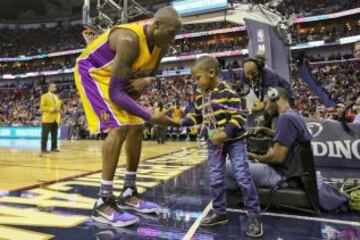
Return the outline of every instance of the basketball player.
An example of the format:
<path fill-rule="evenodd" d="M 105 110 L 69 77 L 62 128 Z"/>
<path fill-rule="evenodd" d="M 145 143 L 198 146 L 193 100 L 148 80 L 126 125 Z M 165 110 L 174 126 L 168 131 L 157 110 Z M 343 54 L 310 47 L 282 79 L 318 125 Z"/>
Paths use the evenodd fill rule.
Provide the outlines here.
<path fill-rule="evenodd" d="M 136 173 L 140 158 L 142 143 L 143 130 L 145 121 L 159 125 L 167 125 L 172 120 L 164 113 L 152 114 L 134 100 L 140 97 L 145 88 L 151 84 L 157 71 L 161 59 L 166 53 L 170 44 L 181 29 L 181 22 L 176 10 L 170 7 L 164 7 L 156 12 L 152 24 L 148 25 L 126 24 L 118 25 L 107 31 L 91 42 L 77 60 L 75 68 L 75 80 L 84 108 L 89 127 L 90 133 L 107 132 L 108 134 L 103 146 L 102 155 L 102 178 L 99 197 L 94 206 L 92 216 L 95 221 L 121 227 L 131 225 L 140 221 L 137 217 L 122 210 L 123 209 L 130 209 L 144 213 L 154 212 L 158 206 L 154 203 L 139 199 L 136 188 Z M 113 195 L 113 180 L 121 149 L 125 139 L 126 163 L 125 180 L 123 190 L 117 201 Z"/>

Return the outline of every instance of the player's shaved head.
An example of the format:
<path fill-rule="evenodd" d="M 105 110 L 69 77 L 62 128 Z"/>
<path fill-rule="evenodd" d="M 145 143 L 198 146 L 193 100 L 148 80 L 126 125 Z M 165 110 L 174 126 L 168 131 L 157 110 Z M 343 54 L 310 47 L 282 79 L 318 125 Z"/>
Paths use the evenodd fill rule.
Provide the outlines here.
<path fill-rule="evenodd" d="M 177 12 L 174 8 L 170 7 L 165 7 L 160 9 L 155 13 L 152 26 L 152 35 L 154 42 L 158 47 L 162 47 L 167 46 L 173 42 L 174 42 L 176 34 L 179 34 L 181 30 L 181 26 L 182 26 L 180 18 Z"/>
<path fill-rule="evenodd" d="M 206 56 L 202 56 L 196 60 L 193 66 L 193 69 L 200 69 L 205 71 L 209 71 L 209 70 L 213 69 L 216 75 L 218 75 L 219 71 L 219 63 L 217 59 L 211 56 L 207 55 Z"/>
<path fill-rule="evenodd" d="M 180 17 L 175 9 L 171 7 L 164 7 L 160 9 L 155 13 L 154 18 L 155 21 L 158 20 L 162 22 L 167 22 L 171 24 L 172 25 L 174 24 L 182 26 L 181 25 Z"/>

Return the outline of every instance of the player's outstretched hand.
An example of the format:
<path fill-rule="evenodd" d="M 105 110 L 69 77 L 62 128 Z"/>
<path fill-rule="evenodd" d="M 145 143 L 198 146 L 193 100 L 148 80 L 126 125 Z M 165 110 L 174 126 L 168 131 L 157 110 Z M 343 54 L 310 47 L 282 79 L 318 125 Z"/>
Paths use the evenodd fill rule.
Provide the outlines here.
<path fill-rule="evenodd" d="M 180 126 L 180 122 L 176 121 L 171 118 L 167 116 L 167 112 L 166 111 L 161 113 L 155 114 L 151 117 L 151 118 L 149 122 L 152 124 L 156 125 L 169 126 L 175 126 L 179 127 Z"/>

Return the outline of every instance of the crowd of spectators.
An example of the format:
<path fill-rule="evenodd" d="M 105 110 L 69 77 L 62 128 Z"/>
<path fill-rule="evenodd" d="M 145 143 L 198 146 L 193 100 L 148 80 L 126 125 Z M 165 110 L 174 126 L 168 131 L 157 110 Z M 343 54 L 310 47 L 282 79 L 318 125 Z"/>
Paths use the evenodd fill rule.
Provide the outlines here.
<path fill-rule="evenodd" d="M 60 51 L 84 48 L 86 44 L 81 34 L 84 29 L 84 27 L 80 25 L 74 25 L 76 26 L 62 27 L 62 26 L 33 28 L 27 29 L 16 29 L 0 28 L 0 57 L 15 57 L 24 55 L 27 56 L 42 54 Z M 218 29 L 237 26 L 236 24 L 225 22 L 218 22 L 214 23 L 209 23 L 189 25 L 184 25 L 181 33 L 197 32 Z"/>
<path fill-rule="evenodd" d="M 1 86 L 0 90 L 2 93 L 0 96 L 0 125 L 10 126 L 20 126 L 27 125 L 32 126 L 40 124 L 40 112 L 39 108 L 41 87 L 36 84 L 30 84 L 26 83 L 24 84 L 10 84 Z"/>
<path fill-rule="evenodd" d="M 0 57 L 6 57 L 29 56 L 65 50 L 79 49 L 85 47 L 85 42 L 81 34 L 83 27 L 79 25 L 65 27 L 60 26 L 50 27 L 44 27 L 29 29 L 12 29 L 0 28 Z M 212 35 L 211 37 L 203 38 L 182 39 L 178 41 L 172 46 L 167 55 L 169 56 L 180 55 L 187 55 L 191 53 L 199 53 L 204 51 L 211 52 L 246 48 L 248 39 L 245 32 L 231 37 L 224 35 Z M 293 44 L 319 40 L 334 41 L 342 37 L 355 35 L 360 32 L 360 21 L 354 21 L 350 18 L 348 22 L 344 20 L 339 23 L 333 22 L 322 25 L 314 25 L 314 27 L 293 27 L 292 32 L 292 36 Z M 213 23 L 205 23 L 201 24 L 183 25 L 182 33 L 197 32 L 239 26 L 228 22 L 215 22 Z M 33 66 L 31 62 L 6 64 L 7 66 L 0 66 L 0 71 L 2 71 L 15 66 L 19 71 L 26 71 L 30 68 L 40 69 L 42 63 L 41 61 Z M 66 62 L 73 63 L 73 59 L 68 60 L 64 58 L 42 60 L 44 61 L 53 61 L 46 63 L 50 68 L 54 68 L 60 62 Z"/>
<path fill-rule="evenodd" d="M 318 24 L 312 27 L 303 28 L 297 27 L 299 28 L 293 27 L 291 34 L 293 44 L 304 43 L 311 41 L 316 41 L 323 40 L 329 43 L 334 42 L 340 38 L 345 37 L 357 35 L 360 33 L 360 21 L 351 21 L 351 17 L 348 22 L 344 20 L 339 23 L 333 22 L 326 24 Z"/>
<path fill-rule="evenodd" d="M 83 26 L 79 25 L 65 27 L 59 25 L 52 27 L 45 27 L 22 29 L 16 29 L 0 28 L 0 57 L 7 57 L 28 56 L 73 49 L 80 49 L 85 47 L 85 42 L 82 36 Z M 353 21 L 350 17 L 348 22 L 344 20 L 339 23 L 333 22 L 322 25 L 314 25 L 314 27 L 300 28 L 302 27 L 294 27 L 292 31 L 292 37 L 293 43 L 302 43 L 310 41 L 323 40 L 335 40 L 341 37 L 350 36 L 358 34 L 360 30 L 360 22 Z M 233 42 L 216 39 L 196 41 L 198 39 L 182 40 L 168 53 L 171 55 L 186 54 L 187 52 L 196 51 L 204 47 L 208 48 L 211 51 L 215 51 L 218 49 L 230 48 Z M 232 27 L 239 26 L 236 24 L 223 21 L 219 22 L 183 25 L 182 33 L 198 32 Z M 246 37 L 236 41 L 238 47 L 244 48 L 246 45 Z M 241 34 L 244 36 L 247 34 Z"/>
<path fill-rule="evenodd" d="M 42 71 L 57 70 L 69 68 L 73 68 L 75 64 L 76 55 L 69 55 L 68 56 L 56 57 L 39 59 L 39 60 L 28 61 L 6 62 L 0 62 L 0 75 L 7 74 L 25 74 L 23 73 Z"/>
<path fill-rule="evenodd" d="M 31 82 L 23 83 L 20 82 L 16 83 L 1 84 L 0 88 L 2 93 L 0 96 L 0 125 L 5 126 L 38 126 L 41 124 L 40 99 L 41 95 L 47 91 L 47 84 L 41 84 L 42 81 L 35 81 Z M 75 123 L 82 113 L 81 104 L 79 104 L 79 99 L 71 77 L 68 81 L 62 82 L 53 81 L 57 84 L 58 91 L 65 108 L 63 115 L 61 124 L 71 125 L 71 124 Z"/>
<path fill-rule="evenodd" d="M 357 0 L 321 0 L 317 1 L 309 0 L 301 0 L 303 1 L 295 0 L 284 0 L 284 4 L 280 7 L 284 8 L 283 11 L 290 15 L 295 14 L 298 16 L 305 16 L 318 15 L 336 12 L 355 8 L 360 7 L 360 2 Z"/>
<path fill-rule="evenodd" d="M 5 62 L 0 62 L 0 75 L 7 74 L 20 74 L 28 72 L 33 72 L 51 70 L 56 70 L 68 68 L 73 68 L 75 64 L 75 60 L 78 55 L 66 55 L 68 56 L 54 57 L 41 59 L 37 60 L 29 61 Z M 170 48 L 167 56 L 182 56 L 207 52 L 207 53 L 223 51 L 228 51 L 236 49 L 241 49 L 245 48 L 247 41 L 243 38 L 233 38 L 229 39 L 218 40 L 202 41 L 186 41 L 180 42 L 176 45 Z"/>
<path fill-rule="evenodd" d="M 54 27 L 46 27 L 23 29 L 16 29 L 0 28 L 0 57 L 16 57 L 22 55 L 28 56 L 41 54 L 65 50 L 77 49 L 85 47 L 85 42 L 81 34 L 83 30 L 83 26 L 79 25 L 64 27 L 58 25 Z"/>
<path fill-rule="evenodd" d="M 317 62 L 328 61 L 343 60 L 347 60 L 355 58 L 352 52 L 344 53 L 338 52 L 336 53 L 331 54 L 326 57 L 320 54 L 307 56 L 307 59 L 311 62 Z"/>
<path fill-rule="evenodd" d="M 336 107 L 327 108 L 320 102 L 319 98 L 312 93 L 309 88 L 301 79 L 295 78 L 293 80 L 293 88 L 296 93 L 295 99 L 296 99 L 295 103 L 297 108 L 306 116 L 314 118 L 339 120 L 343 120 L 350 123 L 356 121 L 355 119 L 356 115 L 360 113 L 360 91 L 359 93 L 360 85 L 360 61 L 345 61 L 347 62 L 320 64 L 312 65 L 312 73 L 317 83 L 332 101 L 336 103 Z M 340 115 L 345 112 L 344 116 Z"/>
<path fill-rule="evenodd" d="M 295 94 L 295 107 L 305 116 L 318 119 L 330 119 L 348 122 L 357 122 L 360 118 L 360 96 L 359 92 L 360 86 L 360 61 L 347 61 L 338 63 L 312 64 L 312 72 L 318 84 L 332 100 L 336 103 L 336 107 L 330 108 L 326 108 L 301 79 L 293 78 L 293 87 Z M 0 86 L 0 90 L 4 93 L 0 95 L 0 125 L 4 126 L 39 126 L 41 123 L 40 119 L 41 115 L 39 106 L 41 93 L 47 91 L 45 83 L 41 84 L 41 81 L 36 81 L 29 83 L 14 83 Z M 145 107 L 153 111 L 161 104 L 165 110 L 173 109 L 177 103 L 182 107 L 185 113 L 190 111 L 196 92 L 196 88 L 189 75 L 182 76 L 164 77 L 157 79 L 153 86 L 146 91 L 141 98 L 140 101 Z M 71 77 L 58 83 L 58 93 L 64 104 L 65 111 L 62 114 L 61 125 L 70 127 L 69 138 L 75 139 L 89 137 L 87 129 L 87 125 L 78 95 L 74 85 L 73 79 Z M 146 133 L 151 133 L 153 126 L 147 125 Z"/>
<path fill-rule="evenodd" d="M 316 1 L 310 0 L 301 0 L 303 1 L 295 0 L 285 0 L 281 1 L 277 0 L 273 1 L 265 0 L 231 0 L 228 2 L 241 3 L 253 3 L 270 4 L 270 6 L 278 5 L 277 10 L 278 10 L 289 15 L 293 14 L 297 16 L 307 16 L 325 14 L 360 7 L 360 2 L 357 0 L 320 0 Z M 270 3 L 273 2 L 273 4 Z"/>
<path fill-rule="evenodd" d="M 38 80 L 28 83 L 17 83 L 1 84 L 0 89 L 3 94 L 0 95 L 0 126 L 41 126 L 40 98 L 43 93 L 47 91 L 47 83 Z M 192 102 L 194 98 L 194 85 L 189 76 L 183 77 L 177 76 L 175 77 L 159 78 L 152 88 L 150 88 L 145 92 L 140 100 L 143 105 L 151 111 L 154 111 L 160 104 L 164 106 L 164 110 L 170 110 L 169 114 L 171 114 L 171 110 L 177 103 L 187 111 L 192 107 Z M 61 115 L 61 120 L 60 125 L 69 127 L 68 137 L 71 139 L 86 138 L 90 137 L 87 127 L 87 123 L 84 114 L 72 77 L 68 77 L 68 79 L 57 81 L 51 81 L 57 84 L 57 93 L 64 105 L 64 110 Z M 152 131 L 153 126 L 148 125 L 147 130 Z"/>
<path fill-rule="evenodd" d="M 170 48 L 167 55 L 170 56 L 181 56 L 193 54 L 197 54 L 205 52 L 209 53 L 214 52 L 227 51 L 244 49 L 247 45 L 248 39 L 244 37 L 235 37 L 233 38 L 224 38 L 226 39 L 218 38 L 214 38 L 210 40 L 199 40 L 197 41 L 186 39 L 184 41 L 180 41 Z"/>

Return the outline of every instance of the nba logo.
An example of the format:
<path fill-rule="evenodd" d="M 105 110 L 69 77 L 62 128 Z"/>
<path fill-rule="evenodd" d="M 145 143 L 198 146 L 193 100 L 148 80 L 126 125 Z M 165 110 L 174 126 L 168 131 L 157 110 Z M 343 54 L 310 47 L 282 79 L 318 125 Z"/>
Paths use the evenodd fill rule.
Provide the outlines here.
<path fill-rule="evenodd" d="M 264 31 L 263 29 L 259 29 L 257 32 L 257 37 L 258 43 L 263 43 L 265 42 L 265 38 Z"/>

